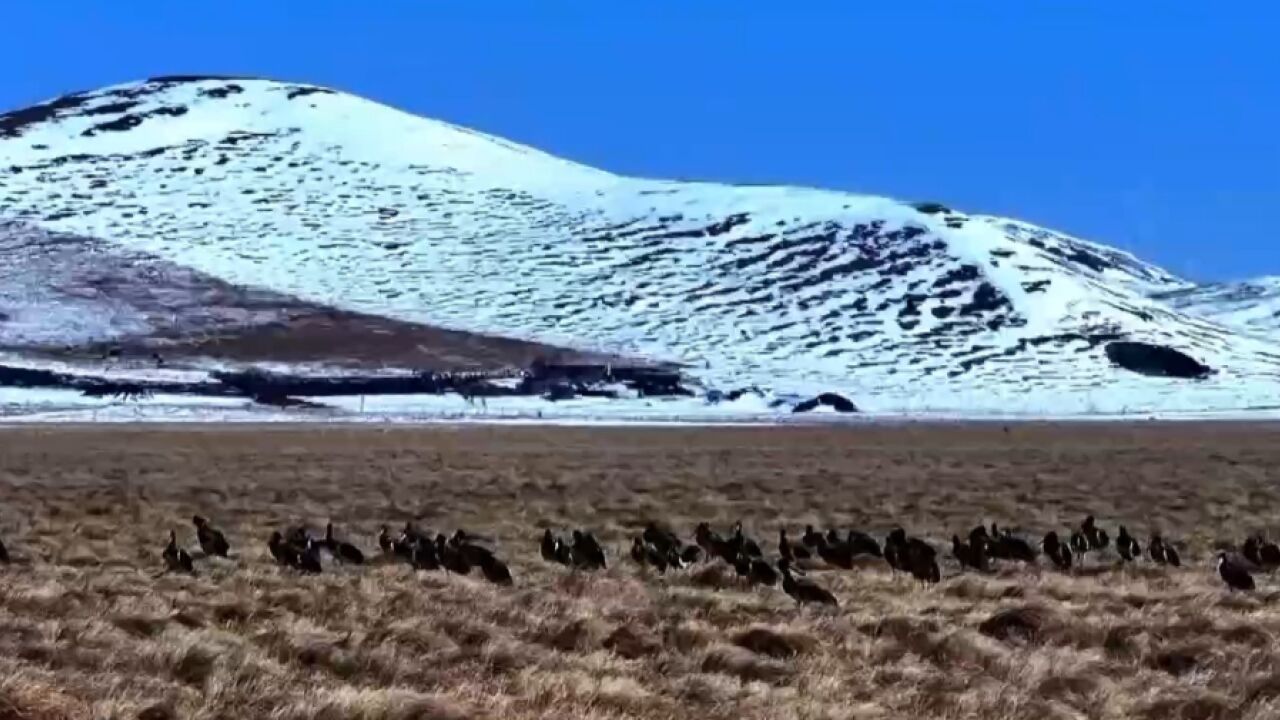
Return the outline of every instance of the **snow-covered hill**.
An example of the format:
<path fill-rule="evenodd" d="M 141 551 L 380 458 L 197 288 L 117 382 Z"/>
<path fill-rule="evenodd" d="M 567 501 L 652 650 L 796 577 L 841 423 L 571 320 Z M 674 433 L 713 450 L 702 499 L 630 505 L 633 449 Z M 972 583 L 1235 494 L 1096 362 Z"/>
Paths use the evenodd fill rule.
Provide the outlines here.
<path fill-rule="evenodd" d="M 843 392 L 868 409 L 1059 412 L 1239 409 L 1275 403 L 1280 394 L 1280 343 L 1180 311 L 1161 298 L 1192 285 L 1124 252 L 1014 220 L 904 203 L 885 198 L 791 187 L 752 187 L 633 179 L 596 170 L 479 133 L 318 87 L 247 79 L 160 78 L 62 98 L 0 117 L 0 218 L 92 238 L 237 285 L 370 315 L 600 351 L 681 361 L 709 388 L 757 386 L 792 395 Z M 1175 347 L 1220 371 L 1199 382 L 1140 376 L 1110 364 L 1103 347 L 1118 338 Z"/>

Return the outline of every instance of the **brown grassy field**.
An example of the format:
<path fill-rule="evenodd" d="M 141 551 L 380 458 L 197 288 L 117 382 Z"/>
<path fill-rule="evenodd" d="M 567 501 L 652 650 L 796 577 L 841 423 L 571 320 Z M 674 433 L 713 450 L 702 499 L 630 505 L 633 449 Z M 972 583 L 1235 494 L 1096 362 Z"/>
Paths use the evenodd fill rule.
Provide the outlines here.
<path fill-rule="evenodd" d="M 396 719 L 437 718 L 1103 718 L 1259 720 L 1280 717 L 1280 580 L 1260 574 L 1257 593 L 1226 592 L 1210 565 L 1215 548 L 1256 529 L 1276 529 L 1280 505 L 1280 429 L 1266 425 L 903 426 L 839 429 L 677 429 L 37 428 L 0 431 L 0 532 L 15 560 L 0 572 L 0 720 L 74 718 Z M 809 574 L 839 597 L 840 609 L 797 608 L 779 589 L 747 588 L 715 565 L 659 576 L 631 566 L 625 552 L 630 537 L 650 518 L 664 519 L 686 534 L 704 518 L 722 529 L 738 518 L 773 553 L 778 525 L 854 526 L 882 535 L 896 523 L 932 540 L 946 558 L 942 583 L 927 589 L 880 566 Z M 264 541 L 270 530 L 301 519 L 320 527 L 328 517 L 373 555 L 377 526 L 413 518 L 431 529 L 492 533 L 517 578 L 514 589 L 382 563 L 306 577 L 272 565 Z M 1112 532 L 1123 521 L 1144 540 L 1154 528 L 1179 542 L 1185 565 L 1180 571 L 1098 558 L 1071 576 L 1046 568 L 1003 567 L 990 577 L 959 573 L 945 542 L 981 520 L 1023 529 L 1029 536 L 1075 524 L 1090 511 Z M 536 542 L 543 527 L 590 526 L 613 551 L 608 572 L 578 575 L 541 562 Z M 197 557 L 198 577 L 161 575 L 160 550 L 170 527 L 194 551 L 190 515 L 205 514 L 229 534 L 234 558 L 220 562 Z"/>

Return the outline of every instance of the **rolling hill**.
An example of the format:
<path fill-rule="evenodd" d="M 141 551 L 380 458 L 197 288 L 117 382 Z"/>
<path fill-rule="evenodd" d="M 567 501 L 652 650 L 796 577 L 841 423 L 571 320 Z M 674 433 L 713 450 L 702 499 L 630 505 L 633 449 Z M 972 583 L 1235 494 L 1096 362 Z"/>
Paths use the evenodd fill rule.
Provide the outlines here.
<path fill-rule="evenodd" d="M 1230 301 L 1122 251 L 1016 220 L 961 212 L 940 205 L 796 187 L 753 187 L 626 178 L 439 121 L 419 117 L 327 88 L 257 79 L 164 77 L 65 96 L 0 116 L 0 231 L 10 291 L 0 290 L 0 345 L 17 354 L 159 338 L 200 355 L 198 337 L 292 326 L 300 318 L 351 316 L 427 349 L 407 353 L 398 345 L 357 353 L 369 336 L 332 332 L 303 356 L 247 353 L 236 359 L 409 365 L 441 361 L 430 345 L 445 332 L 464 350 L 442 356 L 465 367 L 515 364 L 543 352 L 679 363 L 705 389 L 757 388 L 792 398 L 837 391 L 869 410 L 1058 413 L 1237 410 L 1273 405 L 1280 389 L 1280 344 L 1267 334 L 1275 325 L 1227 322 L 1219 310 Z M 1175 349 L 1214 371 L 1198 380 L 1150 376 L 1118 366 L 1108 347 L 1120 341 Z M 67 267 L 119 268 L 90 283 Z M 291 347 L 292 335 L 254 347 Z"/>

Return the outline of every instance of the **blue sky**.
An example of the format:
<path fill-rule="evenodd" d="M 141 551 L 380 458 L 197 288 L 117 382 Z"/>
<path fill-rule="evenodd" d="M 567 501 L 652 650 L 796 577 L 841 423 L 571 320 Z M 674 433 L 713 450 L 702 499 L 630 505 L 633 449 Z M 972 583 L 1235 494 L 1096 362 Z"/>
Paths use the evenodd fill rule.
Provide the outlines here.
<path fill-rule="evenodd" d="M 336 86 L 406 109 L 484 130 L 612 171 L 651 176 L 804 184 L 918 199 L 937 199 L 967 210 L 1012 215 L 1128 249 L 1195 279 L 1218 279 L 1280 273 L 1280 238 L 1273 217 L 1280 208 L 1280 55 L 1274 36 L 1280 10 L 1267 3 L 1068 1 L 798 2 L 501 2 L 221 0 L 215 4 L 161 0 L 3 0 L 4 42 L 0 44 L 0 107 L 15 108 L 59 94 L 152 75 L 201 72 L 268 76 Z"/>

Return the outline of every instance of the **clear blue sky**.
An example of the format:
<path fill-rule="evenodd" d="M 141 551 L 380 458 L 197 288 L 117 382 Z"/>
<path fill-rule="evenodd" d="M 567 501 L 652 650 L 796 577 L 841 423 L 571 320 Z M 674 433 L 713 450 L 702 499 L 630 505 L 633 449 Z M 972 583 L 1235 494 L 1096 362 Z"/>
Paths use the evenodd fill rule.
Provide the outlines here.
<path fill-rule="evenodd" d="M 0 47 L 0 107 L 16 108 L 61 93 L 159 74 L 208 73 L 260 75 L 336 86 L 409 110 L 484 130 L 612 171 L 651 176 L 803 184 L 946 202 L 965 209 L 1012 215 L 1129 249 L 1180 273 L 1207 280 L 1280 273 L 1280 57 L 1280 9 L 1269 3 L 1007 0 L 791 2 L 464 1 L 394 0 L 221 0 L 212 3 L 171 0 L 0 0 L 5 32 Z"/>

